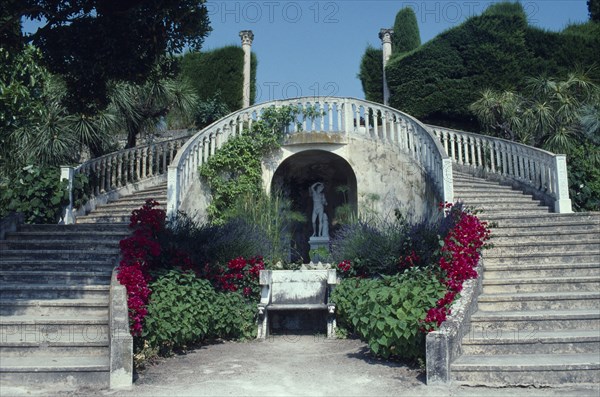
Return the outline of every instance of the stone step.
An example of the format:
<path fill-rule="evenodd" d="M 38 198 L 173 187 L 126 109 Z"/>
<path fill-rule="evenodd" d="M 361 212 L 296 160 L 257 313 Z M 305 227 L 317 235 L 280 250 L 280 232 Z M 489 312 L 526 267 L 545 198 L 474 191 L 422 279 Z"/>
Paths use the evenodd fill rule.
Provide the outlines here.
<path fill-rule="evenodd" d="M 600 355 L 600 333 L 593 330 L 544 331 L 524 330 L 517 332 L 487 332 L 483 330 L 472 329 L 462 340 L 462 350 L 465 355 L 510 355 L 533 354 L 573 354 L 577 353 L 590 354 L 594 353 Z"/>
<path fill-rule="evenodd" d="M 82 237 L 82 231 L 65 231 L 45 232 L 41 231 L 35 232 L 26 232 L 20 231 L 18 232 L 10 232 L 5 235 L 6 240 L 17 240 L 21 239 L 26 240 L 58 240 L 65 241 L 80 240 Z M 129 236 L 131 231 L 124 229 L 121 231 L 110 231 L 86 232 L 85 237 L 88 239 L 96 241 L 107 240 L 118 241 Z"/>
<path fill-rule="evenodd" d="M 109 308 L 109 297 L 107 293 L 105 296 L 92 299 L 0 299 L 0 316 L 25 316 L 48 317 L 65 316 L 90 317 L 95 317 L 108 316 Z"/>
<path fill-rule="evenodd" d="M 536 200 L 530 195 L 519 194 L 516 191 L 517 194 L 504 194 L 500 196 L 496 194 L 489 196 L 483 196 L 479 194 L 468 195 L 460 194 L 455 194 L 453 199 L 461 201 L 471 206 L 490 204 L 494 204 L 500 202 L 507 202 L 512 203 L 516 205 L 523 204 L 541 204 L 540 200 Z"/>
<path fill-rule="evenodd" d="M 101 225 L 88 225 L 90 224 L 81 225 L 77 224 L 71 225 L 45 224 L 37 225 L 24 224 L 19 226 L 19 232 L 51 233 L 60 232 L 92 233 L 97 232 L 108 232 L 112 231 L 117 232 L 131 232 L 128 226 L 121 223 L 106 223 Z"/>
<path fill-rule="evenodd" d="M 120 239 L 89 239 L 88 236 L 81 236 L 78 240 L 35 239 L 30 240 L 24 239 L 0 240 L 0 253 L 4 250 L 21 250 L 25 249 L 32 250 L 48 250 L 52 249 L 63 250 L 67 250 L 71 249 L 76 250 L 94 251 L 110 249 L 110 248 L 117 249 L 119 248 Z"/>
<path fill-rule="evenodd" d="M 572 292 L 574 291 L 591 292 L 600 290 L 600 277 L 595 276 L 589 277 L 559 277 L 551 278 L 547 277 L 541 278 L 527 278 L 483 279 L 483 294 L 515 293 L 542 292 Z"/>
<path fill-rule="evenodd" d="M 500 329 L 504 331 L 517 331 L 521 330 L 544 331 L 553 331 L 567 329 L 599 329 L 600 325 L 600 312 L 596 309 L 579 309 L 577 310 L 560 310 L 518 311 L 502 311 L 486 312 L 479 310 L 471 316 L 471 326 L 481 329 L 492 330 Z"/>
<path fill-rule="evenodd" d="M 33 285 L 29 284 L 3 283 L 0 286 L 0 300 L 15 299 L 53 299 L 76 298 L 91 299 L 102 298 L 108 296 L 109 290 L 109 285 L 71 285 L 49 284 L 41 284 Z"/>
<path fill-rule="evenodd" d="M 553 385 L 562 385 L 576 383 L 600 383 L 600 357 L 596 354 L 579 354 L 547 354 L 495 355 L 486 356 L 476 355 L 464 355 L 458 358 L 451 366 L 453 381 L 458 384 L 465 385 L 473 385 L 498 386 L 502 387 L 528 385 L 538 386 Z"/>
<path fill-rule="evenodd" d="M 19 250 L 15 249 L 6 250 L 0 250 L 0 257 L 4 260 L 13 260 L 17 259 L 25 261 L 41 259 L 64 260 L 78 260 L 80 261 L 95 260 L 99 258 L 107 259 L 111 258 L 115 264 L 115 262 L 119 254 L 119 249 L 113 249 L 83 250 L 82 249 L 60 250 L 39 249 L 35 250 L 23 249 Z"/>
<path fill-rule="evenodd" d="M 495 294 L 487 293 L 479 296 L 478 301 L 478 309 L 485 312 L 494 311 L 530 311 L 555 310 L 599 309 L 600 301 L 600 292 L 596 291 L 575 291 L 561 292 L 551 291 L 549 292 L 531 292 L 515 294 L 499 293 Z"/>
<path fill-rule="evenodd" d="M 117 201 L 111 202 L 105 205 L 99 206 L 98 205 L 97 209 L 121 208 L 125 208 L 131 210 L 139 209 L 145 202 L 138 199 L 132 198 L 122 198 Z M 165 208 L 167 203 L 165 198 L 161 200 L 157 200 L 159 203 L 159 207 Z"/>
<path fill-rule="evenodd" d="M 493 209 L 489 208 L 482 210 L 477 211 L 477 214 L 480 219 L 490 222 L 499 219 L 503 219 L 508 216 L 514 215 L 516 213 L 522 214 L 524 216 L 535 216 L 539 217 L 544 216 L 551 213 L 549 207 L 535 207 L 533 208 L 527 208 L 521 209 L 515 208 L 511 210 L 504 208 Z"/>
<path fill-rule="evenodd" d="M 59 284 L 88 285 L 109 284 L 112 272 L 108 270 L 103 272 L 95 271 L 47 271 L 25 270 L 0 270 L 0 283 L 14 283 L 43 284 Z"/>
<path fill-rule="evenodd" d="M 454 194 L 459 197 L 462 195 L 476 195 L 480 197 L 483 196 L 489 196 L 497 193 L 500 194 L 507 194 L 513 196 L 520 196 L 524 195 L 523 191 L 511 189 L 513 188 L 509 186 L 493 185 L 486 186 L 470 184 L 456 184 L 453 186 L 454 190 Z"/>
<path fill-rule="evenodd" d="M 495 254 L 512 253 L 516 252 L 525 254 L 532 253 L 542 253 L 551 254 L 569 252 L 580 252 L 597 253 L 600 260 L 600 238 L 594 236 L 593 238 L 583 240 L 562 242 L 541 240 L 531 242 L 529 241 L 518 241 L 518 238 L 508 242 L 501 242 L 492 241 L 493 247 L 489 249 L 485 254 Z"/>
<path fill-rule="evenodd" d="M 94 211 L 85 216 L 131 216 L 132 212 L 140 207 L 133 206 L 125 206 L 119 205 L 121 206 L 115 206 L 109 207 L 105 206 L 99 207 Z"/>
<path fill-rule="evenodd" d="M 30 388 L 40 388 L 45 391 L 50 387 L 63 391 L 84 388 L 106 388 L 109 383 L 109 356 L 76 356 L 54 357 L 50 356 L 38 357 L 9 357 L 3 358 L 0 364 L 0 383 L 5 387 L 26 385 Z"/>
<path fill-rule="evenodd" d="M 533 201 L 525 202 L 515 202 L 511 200 L 503 200 L 493 203 L 476 203 L 468 201 L 464 201 L 467 207 L 472 209 L 481 213 L 485 213 L 495 211 L 514 211 L 518 210 L 519 212 L 524 211 L 535 211 L 543 210 L 546 212 L 550 211 L 548 207 L 541 203 Z"/>
<path fill-rule="evenodd" d="M 65 315 L 51 316 L 10 315 L 0 317 L 0 332 L 2 332 L 2 340 L 7 342 L 23 342 L 44 344 L 51 341 L 56 342 L 66 343 L 78 340 L 84 340 L 90 342 L 97 342 L 106 340 L 109 334 L 108 321 L 108 316 L 104 315 L 96 316 L 88 316 L 84 317 L 80 315 L 69 316 Z"/>
<path fill-rule="evenodd" d="M 90 260 L 62 260 L 38 258 L 39 259 L 26 259 L 14 258 L 10 259 L 0 255 L 0 269 L 4 271 L 13 270 L 59 271 L 112 271 L 116 264 L 116 259 L 113 255 L 101 259 L 97 258 Z"/>
<path fill-rule="evenodd" d="M 560 242 L 595 241 L 599 240 L 598 233 L 590 228 L 573 228 L 573 230 L 567 230 L 567 228 L 560 228 L 543 227 L 539 228 L 493 228 L 492 233 L 492 238 L 491 242 L 494 244 L 501 243 L 513 243 L 515 242 L 522 243 L 542 241 L 553 243 Z"/>
<path fill-rule="evenodd" d="M 454 200 L 459 200 L 468 204 L 472 202 L 476 203 L 479 202 L 497 202 L 501 200 L 507 200 L 514 201 L 539 202 L 533 198 L 534 197 L 517 190 L 510 190 L 488 191 L 484 192 L 477 189 L 462 189 L 458 190 L 454 190 Z"/>
<path fill-rule="evenodd" d="M 544 225 L 567 226 L 571 225 L 586 224 L 595 225 L 600 231 L 600 216 L 595 214 L 585 213 L 561 214 L 551 213 L 540 215 L 532 215 L 522 214 L 519 212 L 515 212 L 508 214 L 494 214 L 486 216 L 486 220 L 491 221 L 496 221 L 500 227 L 523 226 L 529 226 L 533 225 L 537 226 Z"/>
<path fill-rule="evenodd" d="M 42 358 L 49 357 L 70 357 L 74 356 L 91 357 L 107 356 L 110 354 L 108 340 L 101 342 L 84 342 L 80 343 L 68 342 L 46 342 L 41 345 L 34 342 L 24 342 L 10 343 L 0 342 L 0 354 L 1 358 L 16 357 Z"/>
<path fill-rule="evenodd" d="M 454 186 L 462 187 L 473 186 L 478 187 L 483 189 L 489 187 L 502 187 L 512 189 L 512 186 L 508 184 L 502 184 L 498 182 L 494 181 L 489 181 L 481 178 L 473 177 L 467 177 L 455 175 L 453 177 Z"/>
<path fill-rule="evenodd" d="M 504 279 L 510 277 L 516 277 L 523 278 L 530 277 L 534 278 L 539 277 L 577 277 L 600 276 L 600 263 L 574 263 L 568 264 L 560 263 L 544 264 L 546 265 L 533 264 L 514 266 L 488 264 L 487 261 L 484 265 L 484 277 L 486 280 L 499 279 Z"/>
<path fill-rule="evenodd" d="M 554 264 L 558 262 L 567 264 L 574 263 L 597 263 L 599 260 L 599 254 L 593 253 L 586 251 L 581 252 L 577 251 L 564 252 L 559 254 L 549 255 L 545 253 L 504 252 L 500 253 L 487 250 L 484 255 L 486 265 L 493 265 L 491 264 L 516 266 L 533 264 L 537 265 Z"/>
<path fill-rule="evenodd" d="M 77 217 L 75 222 L 78 224 L 90 224 L 113 223 L 120 223 L 128 225 L 130 221 L 130 215 L 125 216 L 99 215 L 95 215 L 93 211 L 89 215 Z"/>

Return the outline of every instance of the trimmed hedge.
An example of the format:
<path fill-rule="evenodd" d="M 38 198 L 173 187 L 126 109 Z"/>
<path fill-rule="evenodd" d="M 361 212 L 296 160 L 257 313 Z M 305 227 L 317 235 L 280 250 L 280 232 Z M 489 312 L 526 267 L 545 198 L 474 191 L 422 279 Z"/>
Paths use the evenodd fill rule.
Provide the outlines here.
<path fill-rule="evenodd" d="M 468 109 L 469 104 L 475 101 L 483 88 L 501 90 L 522 88 L 528 75 L 546 74 L 550 76 L 561 75 L 574 70 L 579 66 L 589 67 L 596 62 L 597 50 L 600 46 L 600 36 L 592 22 L 584 25 L 570 27 L 559 33 L 547 32 L 528 25 L 526 14 L 519 3 L 498 3 L 489 7 L 482 15 L 470 18 L 462 24 L 439 35 L 416 50 L 401 57 L 393 57 L 388 64 L 386 72 L 391 93 L 390 105 L 429 123 L 471 130 L 478 128 L 478 123 Z M 599 70 L 595 70 L 591 78 L 598 78 Z"/>
<path fill-rule="evenodd" d="M 228 108 L 232 112 L 242 107 L 243 65 L 244 54 L 242 48 L 237 46 L 228 46 L 206 52 L 188 52 L 180 58 L 180 76 L 190 82 L 201 101 L 208 101 L 218 96 L 222 102 L 226 104 Z M 256 78 L 257 60 L 256 55 L 252 52 L 251 65 L 251 91 L 250 102 L 254 103 L 256 92 Z"/>

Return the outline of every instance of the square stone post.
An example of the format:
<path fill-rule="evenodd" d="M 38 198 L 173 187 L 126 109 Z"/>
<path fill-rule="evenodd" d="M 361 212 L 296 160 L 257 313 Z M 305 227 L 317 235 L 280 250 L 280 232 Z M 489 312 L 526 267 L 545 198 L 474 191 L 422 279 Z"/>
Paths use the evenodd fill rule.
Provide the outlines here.
<path fill-rule="evenodd" d="M 167 217 L 174 216 L 176 215 L 179 208 L 179 197 L 180 193 L 179 178 L 178 168 L 177 165 L 168 165 L 167 182 Z"/>
<path fill-rule="evenodd" d="M 569 197 L 569 192 L 567 168 L 565 155 L 556 155 L 555 158 L 554 170 L 555 192 L 555 196 L 556 200 L 554 206 L 554 211 L 557 213 L 572 213 L 572 208 L 571 201 Z"/>

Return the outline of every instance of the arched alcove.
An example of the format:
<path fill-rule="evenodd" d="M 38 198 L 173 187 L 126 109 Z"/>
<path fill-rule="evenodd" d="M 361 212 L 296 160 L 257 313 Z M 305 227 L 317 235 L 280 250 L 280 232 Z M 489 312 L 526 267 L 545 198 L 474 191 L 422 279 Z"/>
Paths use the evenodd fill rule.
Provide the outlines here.
<path fill-rule="evenodd" d="M 339 226 L 339 220 L 336 216 L 336 209 L 348 204 L 352 210 L 356 212 L 357 204 L 357 179 L 354 171 L 348 162 L 340 156 L 324 150 L 307 150 L 292 155 L 280 164 L 273 175 L 271 186 L 271 192 L 280 191 L 292 200 L 293 209 L 305 215 L 307 221 L 295 230 L 292 245 L 292 261 L 301 258 L 307 261 L 309 249 L 308 240 L 312 233 L 311 215 L 312 211 L 312 200 L 309 194 L 309 187 L 316 182 L 323 182 L 325 186 L 324 193 L 328 204 L 325 209 L 329 220 L 330 234 L 333 238 Z M 340 187 L 347 187 L 346 192 L 342 193 Z"/>

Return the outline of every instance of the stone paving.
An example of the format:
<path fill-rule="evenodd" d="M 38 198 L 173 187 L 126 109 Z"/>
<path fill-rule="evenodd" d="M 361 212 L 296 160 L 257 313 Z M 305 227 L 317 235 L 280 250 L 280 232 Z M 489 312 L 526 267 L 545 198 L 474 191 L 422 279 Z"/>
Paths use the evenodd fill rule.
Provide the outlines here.
<path fill-rule="evenodd" d="M 187 354 L 164 359 L 140 373 L 131 389 L 116 391 L 79 390 L 66 393 L 52 390 L 36 391 L 16 388 L 0 390 L 0 396 L 17 395 L 121 396 L 349 396 L 484 396 L 488 397 L 505 396 L 515 397 L 520 396 L 600 396 L 600 385 L 583 385 L 547 388 L 497 388 L 446 386 L 425 386 L 423 370 L 400 363 L 380 361 L 370 356 L 364 343 L 354 339 L 332 340 L 310 336 L 281 336 L 261 341 L 242 343 L 229 342 L 201 347 Z"/>

